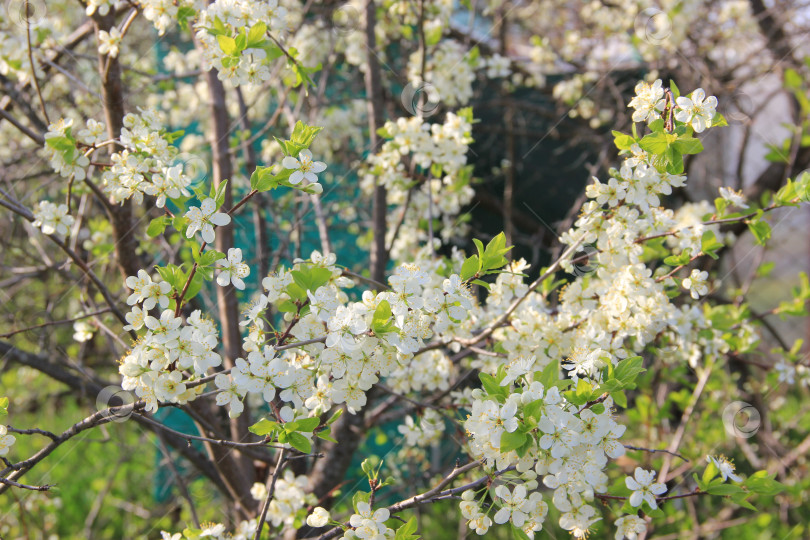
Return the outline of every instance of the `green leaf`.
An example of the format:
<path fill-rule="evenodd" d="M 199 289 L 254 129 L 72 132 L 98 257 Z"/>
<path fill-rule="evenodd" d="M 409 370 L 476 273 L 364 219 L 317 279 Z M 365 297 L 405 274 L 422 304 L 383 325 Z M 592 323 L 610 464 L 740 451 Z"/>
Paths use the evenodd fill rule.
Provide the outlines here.
<path fill-rule="evenodd" d="M 492 396 L 498 396 L 503 394 L 505 389 L 500 386 L 496 378 L 486 373 L 483 372 L 479 373 L 479 378 L 486 393 Z"/>
<path fill-rule="evenodd" d="M 476 274 L 479 270 L 481 266 L 479 258 L 477 255 L 473 255 L 464 260 L 462 267 L 460 276 L 463 281 L 467 281 Z"/>
<path fill-rule="evenodd" d="M 288 441 L 290 445 L 301 452 L 305 454 L 310 454 L 312 450 L 312 445 L 309 439 L 303 435 L 297 432 L 288 433 Z"/>
<path fill-rule="evenodd" d="M 0 415 L 7 415 L 8 413 L 9 399 L 8 397 L 3 397 L 1 398 L 0 399 Z"/>
<path fill-rule="evenodd" d="M 715 252 L 724 247 L 724 246 L 716 237 L 714 231 L 708 230 L 703 235 L 701 241 L 701 251 L 716 260 L 720 257 Z"/>
<path fill-rule="evenodd" d="M 60 152 L 65 152 L 75 150 L 75 144 L 70 138 L 62 136 L 57 137 L 52 137 L 45 139 L 46 145 Z"/>
<path fill-rule="evenodd" d="M 235 41 L 238 52 L 244 51 L 247 47 L 247 37 L 245 33 L 244 28 L 242 28 L 236 38 Z"/>
<path fill-rule="evenodd" d="M 541 372 L 539 378 L 535 377 L 544 387 L 545 389 L 549 389 L 555 386 L 560 379 L 559 374 L 559 365 L 556 360 L 552 360 Z"/>
<path fill-rule="evenodd" d="M 674 81 L 670 79 L 669 84 L 669 89 L 673 92 L 673 96 L 676 100 L 680 95 L 680 91 L 678 87 Z"/>
<path fill-rule="evenodd" d="M 648 128 L 653 132 L 663 132 L 665 125 L 663 118 L 658 118 L 649 123 Z M 638 138 L 636 131 L 634 131 L 634 137 Z M 635 123 L 632 125 L 635 126 Z"/>
<path fill-rule="evenodd" d="M 180 28 L 185 31 L 189 31 L 189 19 L 193 18 L 197 14 L 193 7 L 187 6 L 179 7 L 176 15 Z"/>
<path fill-rule="evenodd" d="M 332 277 L 332 271 L 324 267 L 313 266 L 309 268 L 311 290 L 314 291 L 328 283 Z"/>
<path fill-rule="evenodd" d="M 504 255 L 513 247 L 506 247 L 506 239 L 503 231 L 492 239 L 487 245 L 480 257 L 480 262 L 483 272 L 499 269 L 509 262 Z M 479 252 L 481 251 L 479 246 Z"/>
<path fill-rule="evenodd" d="M 315 126 L 311 126 L 304 124 L 300 121 L 297 121 L 290 140 L 294 143 L 301 146 L 302 148 L 308 148 L 312 143 L 317 135 L 323 128 Z"/>
<path fill-rule="evenodd" d="M 271 171 L 267 167 L 268 171 L 259 173 L 254 187 L 253 183 L 251 187 L 259 192 L 264 192 L 272 190 L 278 187 L 282 179 L 286 179 L 293 171 L 289 169 L 285 169 L 282 171 L 288 171 L 287 174 L 282 177 L 281 173 L 278 175 L 273 175 Z"/>
<path fill-rule="evenodd" d="M 191 280 L 184 299 L 187 301 L 195 297 L 199 293 L 202 288 L 205 279 L 201 273 L 203 272 L 197 271 Z M 210 275 L 208 279 L 211 279 Z"/>
<path fill-rule="evenodd" d="M 212 249 L 207 251 L 200 257 L 198 262 L 198 266 L 203 267 L 209 266 L 215 262 L 226 258 L 225 254 L 214 249 Z"/>
<path fill-rule="evenodd" d="M 443 31 L 444 29 L 442 25 L 430 25 L 425 33 L 425 45 L 428 47 L 432 47 L 439 43 L 442 37 Z"/>
<path fill-rule="evenodd" d="M 222 181 L 219 185 L 216 190 L 215 196 L 215 200 L 217 209 L 218 209 L 224 204 L 225 196 L 228 181 L 227 179 Z"/>
<path fill-rule="evenodd" d="M 330 431 L 328 430 L 323 430 L 316 432 L 316 436 L 324 440 L 337 444 L 339 442 L 334 438 L 332 437 Z"/>
<path fill-rule="evenodd" d="M 414 540 L 420 537 L 414 534 L 417 530 L 418 526 L 418 523 L 415 516 L 413 516 L 398 529 L 396 531 L 395 540 Z"/>
<path fill-rule="evenodd" d="M 583 405 L 590 401 L 592 392 L 592 385 L 584 379 L 578 379 L 576 388 L 573 390 L 565 392 L 564 395 L 568 401 L 577 406 Z"/>
<path fill-rule="evenodd" d="M 680 154 L 698 154 L 704 150 L 702 143 L 699 139 L 692 137 L 680 138 L 673 142 L 672 145 Z"/>
<path fill-rule="evenodd" d="M 247 48 L 253 48 L 261 45 L 265 40 L 267 30 L 265 22 L 258 22 L 250 28 L 250 30 L 247 36 Z"/>
<path fill-rule="evenodd" d="M 611 397 L 616 404 L 623 408 L 627 408 L 627 399 L 624 391 L 620 391 L 615 392 L 611 392 Z"/>
<path fill-rule="evenodd" d="M 677 139 L 675 135 L 662 132 L 654 132 L 642 138 L 639 142 L 640 147 L 644 150 L 655 155 L 660 155 L 665 153 L 672 142 Z"/>
<path fill-rule="evenodd" d="M 484 248 L 483 243 L 479 240 L 475 238 L 472 239 L 476 247 L 478 252 L 479 259 L 483 259 L 484 253 Z"/>
<path fill-rule="evenodd" d="M 678 255 L 674 255 L 666 257 L 663 262 L 667 265 L 673 267 L 686 265 L 690 262 L 691 258 L 691 248 L 686 248 Z"/>
<path fill-rule="evenodd" d="M 712 495 L 729 496 L 743 491 L 742 487 L 732 484 L 719 484 L 709 486 L 706 491 Z"/>
<path fill-rule="evenodd" d="M 728 126 L 728 123 L 725 117 L 721 114 L 716 112 L 713 118 L 712 119 L 712 127 L 723 127 Z"/>
<path fill-rule="evenodd" d="M 683 156 L 671 145 L 664 154 L 666 161 L 666 166 L 665 168 L 667 173 L 676 175 L 681 174 L 684 172 Z"/>
<path fill-rule="evenodd" d="M 232 37 L 225 35 L 218 35 L 217 40 L 221 49 L 225 54 L 230 56 L 238 54 L 236 42 Z"/>
<path fill-rule="evenodd" d="M 731 498 L 733 502 L 750 510 L 757 510 L 751 503 L 746 500 L 751 494 L 747 492 L 740 492 L 738 493 L 732 494 Z"/>
<path fill-rule="evenodd" d="M 343 412 L 343 409 L 337 409 L 337 411 L 327 420 L 326 425 L 331 425 L 342 416 Z"/>
<path fill-rule="evenodd" d="M 387 300 L 383 300 L 378 305 L 372 317 L 371 329 L 375 334 L 379 335 L 394 331 L 397 329 L 390 320 L 392 316 L 392 312 L 390 304 Z"/>
<path fill-rule="evenodd" d="M 511 524 L 511 531 L 513 539 L 518 540 L 530 540 L 530 537 L 521 529 Z"/>
<path fill-rule="evenodd" d="M 161 234 L 163 234 L 167 226 L 171 223 L 171 219 L 167 216 L 161 216 L 151 220 L 147 229 L 147 236 L 153 238 Z"/>
<path fill-rule="evenodd" d="M 295 283 L 304 290 L 312 290 L 310 283 L 309 274 L 304 270 L 292 270 L 290 273 L 292 276 Z"/>
<path fill-rule="evenodd" d="M 619 150 L 625 150 L 630 149 L 633 144 L 637 141 L 631 136 L 618 131 L 612 131 L 614 138 L 614 143 Z"/>
<path fill-rule="evenodd" d="M 266 436 L 271 434 L 277 430 L 279 426 L 278 422 L 274 422 L 267 419 L 263 419 L 249 427 L 249 431 L 259 436 Z"/>
<path fill-rule="evenodd" d="M 308 432 L 313 432 L 320 424 L 320 419 L 316 417 L 312 417 L 296 420 L 294 423 L 296 424 L 295 431 Z"/>
<path fill-rule="evenodd" d="M 706 485 L 712 480 L 716 477 L 719 471 L 713 460 L 709 460 L 709 461 L 705 469 L 701 479 L 703 485 Z"/>
<path fill-rule="evenodd" d="M 356 512 L 358 511 L 357 506 L 359 502 L 364 502 L 368 503 L 370 500 L 371 493 L 367 492 L 359 491 L 355 492 L 352 498 L 352 505 Z"/>
<path fill-rule="evenodd" d="M 177 265 L 169 264 L 165 267 L 156 266 L 155 268 L 162 279 L 168 283 L 177 291 L 182 290 L 186 280 L 186 275 Z"/>
<path fill-rule="evenodd" d="M 756 271 L 756 276 L 760 278 L 768 277 L 775 267 L 775 261 L 769 261 L 765 262 L 758 267 Z"/>
<path fill-rule="evenodd" d="M 755 237 L 757 244 L 764 246 L 771 237 L 771 226 L 766 222 L 761 220 L 757 221 L 751 220 L 748 224 L 749 229 Z"/>
<path fill-rule="evenodd" d="M 797 89 L 801 87 L 802 83 L 802 77 L 795 69 L 789 68 L 784 71 L 784 82 L 786 87 L 790 89 Z"/>
<path fill-rule="evenodd" d="M 646 369 L 642 367 L 643 360 L 641 356 L 633 356 L 620 361 L 614 370 L 614 375 L 616 379 L 626 384 L 634 381 L 637 376 L 642 372 L 646 371 Z"/>
<path fill-rule="evenodd" d="M 511 433 L 504 431 L 501 436 L 500 443 L 500 452 L 505 453 L 520 448 L 526 441 L 528 436 L 522 432 L 517 430 Z"/>
<path fill-rule="evenodd" d="M 771 496 L 775 495 L 781 492 L 785 489 L 784 485 L 774 479 L 775 475 L 768 475 L 767 471 L 758 471 L 752 475 L 742 484 L 751 491 L 762 495 Z"/>
<path fill-rule="evenodd" d="M 543 408 L 544 410 L 544 402 L 541 398 L 537 400 L 533 401 L 523 407 L 524 418 L 534 418 L 537 422 L 541 419 Z"/>

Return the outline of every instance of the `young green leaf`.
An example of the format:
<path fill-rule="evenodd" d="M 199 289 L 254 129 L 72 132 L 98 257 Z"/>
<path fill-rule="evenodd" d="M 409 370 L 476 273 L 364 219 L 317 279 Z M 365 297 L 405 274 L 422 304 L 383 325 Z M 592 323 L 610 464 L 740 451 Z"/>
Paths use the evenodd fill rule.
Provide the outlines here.
<path fill-rule="evenodd" d="M 309 439 L 303 435 L 297 432 L 287 433 L 287 438 L 290 445 L 301 452 L 305 454 L 310 454 L 312 451 L 312 445 Z"/>
<path fill-rule="evenodd" d="M 517 430 L 511 433 L 505 431 L 502 433 L 500 441 L 500 452 L 505 453 L 520 448 L 526 441 L 528 436 L 522 432 Z"/>
<path fill-rule="evenodd" d="M 249 431 L 257 435 L 262 436 L 266 436 L 271 434 L 278 429 L 279 425 L 278 423 L 271 421 L 267 419 L 263 419 L 249 427 Z"/>
<path fill-rule="evenodd" d="M 217 40 L 221 49 L 227 55 L 234 55 L 238 53 L 237 48 L 236 41 L 232 37 L 224 35 L 218 35 Z"/>

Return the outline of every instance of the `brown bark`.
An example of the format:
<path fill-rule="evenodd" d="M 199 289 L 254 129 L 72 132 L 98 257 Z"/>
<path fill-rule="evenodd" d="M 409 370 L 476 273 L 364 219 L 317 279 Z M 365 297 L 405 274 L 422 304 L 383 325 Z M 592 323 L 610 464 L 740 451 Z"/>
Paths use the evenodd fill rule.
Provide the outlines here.
<path fill-rule="evenodd" d="M 369 124 L 370 152 L 376 152 L 381 142 L 376 130 L 384 124 L 383 118 L 384 106 L 380 64 L 378 59 L 375 33 L 376 19 L 376 6 L 373 0 L 368 0 L 366 7 L 366 26 L 365 30 L 368 61 L 368 68 L 365 74 L 365 85 L 367 97 Z M 370 270 L 372 279 L 381 282 L 385 282 L 385 269 L 388 259 L 388 255 L 385 244 L 387 203 L 386 202 L 386 188 L 382 185 L 377 185 L 373 194 L 372 218 L 373 238 L 370 256 Z"/>
<path fill-rule="evenodd" d="M 231 178 L 233 171 L 229 151 L 229 123 L 224 86 L 217 76 L 216 70 L 212 70 L 205 74 L 210 95 L 211 141 L 213 160 L 213 181 L 215 188 Z M 255 478 L 251 459 L 236 450 L 224 449 L 208 445 L 208 449 L 237 503 L 250 514 L 255 513 L 257 505 L 249 492 Z M 229 285 L 225 287 L 216 286 L 217 301 L 222 332 L 225 368 L 231 368 L 241 353 L 241 336 L 239 326 L 239 309 L 234 287 Z M 249 414 L 246 410 L 240 417 L 230 420 L 230 433 L 232 440 L 239 442 L 244 440 L 250 435 L 248 429 L 250 422 Z M 229 225 L 217 228 L 215 246 L 218 251 L 225 253 L 234 246 L 234 225 L 232 221 Z M 229 209 L 234 205 L 231 186 L 227 185 L 224 194 L 223 208 Z"/>
<path fill-rule="evenodd" d="M 99 53 L 99 73 L 101 80 L 103 102 L 108 133 L 110 138 L 119 138 L 123 127 L 123 119 L 125 114 L 124 95 L 121 76 L 121 68 L 119 60 Z M 137 254 L 138 244 L 136 240 L 135 231 L 136 226 L 132 217 L 132 206 L 130 201 L 125 201 L 112 212 L 108 213 L 112 226 L 115 243 L 116 259 L 123 278 L 136 274 L 142 267 Z M 115 14 L 113 9 L 104 17 L 96 13 L 94 19 L 97 35 L 100 30 L 109 31 L 115 24 Z M 113 151 L 119 151 L 123 149 L 119 145 L 115 145 Z"/>

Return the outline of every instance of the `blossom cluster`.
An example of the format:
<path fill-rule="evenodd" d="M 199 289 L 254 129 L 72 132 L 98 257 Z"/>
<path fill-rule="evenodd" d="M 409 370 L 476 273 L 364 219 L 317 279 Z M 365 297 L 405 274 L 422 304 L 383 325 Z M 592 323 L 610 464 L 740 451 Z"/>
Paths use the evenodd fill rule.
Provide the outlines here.
<path fill-rule="evenodd" d="M 712 121 L 716 113 L 717 99 L 713 96 L 706 97 L 705 92 L 701 87 L 691 93 L 689 97 L 683 96 L 676 97 L 674 104 L 669 104 L 674 110 L 675 119 L 691 126 L 697 134 L 712 126 Z M 636 95 L 627 105 L 635 110 L 632 116 L 633 122 L 651 122 L 660 117 L 667 105 L 661 80 L 657 79 L 651 84 L 642 81 L 637 84 L 635 89 Z"/>
<path fill-rule="evenodd" d="M 8 435 L 8 428 L 4 425 L 0 424 L 0 457 L 7 455 L 12 445 L 15 443 L 16 439 L 13 435 Z"/>
<path fill-rule="evenodd" d="M 271 76 L 269 64 L 281 54 L 280 50 L 271 46 L 271 41 L 264 36 L 268 31 L 279 35 L 288 28 L 287 9 L 279 5 L 278 0 L 247 1 L 242 0 L 217 0 L 198 13 L 198 19 L 195 25 L 195 36 L 199 44 L 202 65 L 205 70 L 216 69 L 219 79 L 229 81 L 234 85 L 260 84 L 268 80 Z"/>
<path fill-rule="evenodd" d="M 288 405 L 282 411 L 285 421 L 292 421 L 291 411 L 305 408 L 315 415 L 329 410 L 333 404 L 345 403 L 351 413 L 366 405 L 366 392 L 383 376 L 387 376 L 402 368 L 431 335 L 447 332 L 466 318 L 459 306 L 470 305 L 469 295 L 457 275 L 444 279 L 431 277 L 416 265 L 401 265 L 389 280 L 392 289 L 376 293 L 365 291 L 361 302 L 350 302 L 343 289 L 354 285 L 335 265 L 335 255 L 324 257 L 315 251 L 309 261 L 299 261 L 289 270 L 265 278 L 262 283 L 266 293 L 255 299 L 243 324 L 252 328 L 243 346 L 248 358 L 239 358 L 230 374 L 217 376 L 218 403 L 229 406 L 232 417 L 243 411 L 242 399 L 248 394 L 260 396 L 268 404 L 277 396 Z M 263 343 L 265 323 L 261 315 L 271 303 L 282 310 L 291 308 L 296 278 L 302 271 L 313 272 L 313 268 L 325 276 L 323 284 L 306 292 L 306 310 L 294 308 L 296 320 L 289 335 L 302 342 L 323 337 L 325 341 L 280 351 Z M 387 312 L 384 326 L 377 318 L 382 311 Z"/>
<path fill-rule="evenodd" d="M 141 204 L 144 194 L 156 197 L 156 207 L 164 208 L 167 199 L 191 196 L 189 188 L 193 180 L 184 173 L 183 164 L 175 164 L 178 153 L 154 109 L 141 109 L 139 114 L 130 113 L 125 116 L 119 142 L 124 149 L 111 155 L 111 167 L 104 171 L 102 178 L 104 191 L 110 194 L 113 201 L 120 202 L 131 198 L 137 204 Z"/>
<path fill-rule="evenodd" d="M 307 492 L 308 479 L 306 475 L 295 475 L 289 468 L 276 481 L 273 496 L 268 507 L 267 520 L 273 527 L 291 527 L 296 519 L 307 506 L 316 503 L 315 495 Z M 267 496 L 266 484 L 256 483 L 251 490 L 252 498 L 263 502 Z"/>
<path fill-rule="evenodd" d="M 34 218 L 33 225 L 41 228 L 42 232 L 47 235 L 55 235 L 62 238 L 66 237 L 69 233 L 70 227 L 74 224 L 75 220 L 68 212 L 68 208 L 66 204 L 55 204 L 48 201 L 41 201 L 34 207 Z"/>
<path fill-rule="evenodd" d="M 598 520 L 596 509 L 590 506 L 594 493 L 606 492 L 608 479 L 604 471 L 610 457 L 614 459 L 624 454 L 624 446 L 618 442 L 626 427 L 614 421 L 611 398 L 605 400 L 603 410 L 598 414 L 590 409 L 579 410 L 562 396 L 556 386 L 546 389 L 542 384 L 527 377 L 534 369 L 528 365 L 520 371 L 517 387 L 513 388 L 508 376 L 501 382 L 508 391 L 508 397 L 503 401 L 488 399 L 479 390 L 474 392 L 475 401 L 465 427 L 470 439 L 470 452 L 473 457 L 485 460 L 488 466 L 500 471 L 514 464 L 526 485 L 535 486 L 540 475 L 545 486 L 554 490 L 552 502 L 562 513 L 559 525 L 577 535 Z M 547 509 L 539 493 L 535 493 L 526 501 L 526 488 L 520 483 L 510 495 L 500 488 L 496 493 L 505 503 L 493 519 L 497 524 L 509 521 L 529 535 L 541 528 Z M 522 457 L 513 449 L 502 451 L 502 439 L 505 433 L 517 433 L 519 426 L 529 424 L 537 426 L 527 452 Z M 488 529 L 480 519 L 468 518 L 470 527 L 482 534 Z M 526 505 L 535 509 L 536 515 L 526 511 Z"/>
<path fill-rule="evenodd" d="M 561 263 L 575 278 L 561 290 L 553 310 L 540 293 L 528 290 L 520 274 L 528 267 L 522 260 L 511 264 L 512 273 L 500 273 L 484 305 L 471 311 L 476 326 L 490 324 L 517 299 L 521 301 L 504 326 L 492 331 L 505 355 L 479 355 L 470 360 L 470 365 L 492 376 L 504 390 L 496 392 L 492 386 L 474 390 L 466 398 L 471 399 L 470 413 L 464 425 L 468 434 L 470 456 L 483 460 L 493 472 L 516 466 L 518 486 L 528 486 L 516 494 L 499 489 L 500 509 L 494 517 L 476 510 L 471 500 L 461 504 L 470 527 L 480 534 L 505 517 L 531 537 L 541 523 L 528 523 L 525 494 L 541 482 L 554 491 L 550 502 L 561 512 L 560 526 L 580 538 L 600 518 L 592 501 L 607 490 L 606 464 L 624 453 L 624 447 L 619 441 L 626 428 L 614 420 L 614 402 L 610 396 L 595 406 L 574 405 L 558 387 L 541 384 L 542 374 L 563 358 L 562 367 L 574 384 L 604 384 L 605 370 L 642 351 L 649 343 L 658 342 L 664 362 L 687 362 L 694 366 L 701 358 L 724 353 L 731 348 L 721 331 L 714 329 L 702 310 L 673 302 L 679 284 L 661 268 L 652 273 L 643 256 L 643 239 L 661 235 L 675 253 L 701 254 L 706 234 L 720 236 L 717 226 L 703 223 L 712 209 L 704 204 L 687 205 L 675 212 L 661 208 L 659 198 L 685 182 L 685 176 L 668 172 L 635 142 L 627 148 L 625 163 L 606 185 L 596 181 L 586 192 L 592 200 L 585 204 L 573 227 L 562 235 L 562 242 L 571 246 L 589 245 L 587 266 L 568 259 Z M 626 481 L 632 507 L 644 501 L 653 509 L 666 488 L 654 482 L 654 473 L 640 469 Z M 693 297 L 705 296 L 709 288 L 707 273 L 695 270 L 681 283 Z M 616 525 L 628 538 L 644 529 L 633 516 L 625 516 Z M 749 323 L 740 324 L 742 342 L 755 343 L 759 335 Z M 675 120 L 700 129 L 700 113 L 676 115 Z M 639 86 L 642 98 L 649 89 Z"/>
<path fill-rule="evenodd" d="M 210 369 L 221 365 L 222 359 L 215 349 L 219 344 L 216 323 L 202 316 L 200 310 L 195 310 L 184 323 L 181 317 L 176 317 L 173 310 L 163 310 L 158 318 L 148 314 L 149 309 L 157 304 L 166 304 L 165 289 L 159 287 L 167 282 L 153 283 L 148 275 L 144 275 L 134 286 L 135 290 L 129 301 L 143 302 L 144 310 L 136 307 L 126 316 L 132 330 L 146 330 L 121 361 L 119 370 L 123 378 L 122 388 L 134 391 L 138 397 L 146 402 L 146 411 L 156 411 L 159 402 L 184 403 L 194 400 L 204 389 L 203 385 L 187 386 L 187 383 L 205 377 Z"/>
<path fill-rule="evenodd" d="M 395 121 L 388 121 L 383 128 L 387 140 L 377 154 L 369 156 L 362 185 L 369 192 L 376 184 L 386 185 L 388 204 L 403 205 L 402 214 L 393 211 L 387 215 L 389 237 L 386 242 L 392 246 L 392 256 L 398 259 L 428 242 L 428 231 L 420 230 L 419 223 L 429 219 L 442 221 L 438 230 L 445 241 L 464 232 L 463 225 L 456 218 L 462 207 L 471 201 L 474 194 L 471 185 L 471 170 L 466 166 L 468 145 L 472 142 L 471 133 L 472 113 L 468 108 L 454 113 L 448 112 L 443 123 L 431 124 L 418 117 L 399 118 Z M 414 175 L 415 166 L 422 172 Z"/>
<path fill-rule="evenodd" d="M 83 180 L 86 176 L 86 169 L 90 162 L 89 157 L 78 149 L 76 140 L 72 135 L 73 119 L 61 119 L 49 125 L 48 130 L 44 136 L 45 142 L 43 149 L 45 155 L 54 171 L 59 173 L 62 177 L 67 178 L 72 176 L 77 180 Z"/>

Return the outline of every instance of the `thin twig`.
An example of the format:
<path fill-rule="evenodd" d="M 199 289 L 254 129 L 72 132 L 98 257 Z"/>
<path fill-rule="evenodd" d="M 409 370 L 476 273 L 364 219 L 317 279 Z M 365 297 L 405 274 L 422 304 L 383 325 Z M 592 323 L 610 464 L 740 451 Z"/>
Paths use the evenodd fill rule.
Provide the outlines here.
<path fill-rule="evenodd" d="M 267 493 L 257 525 L 255 536 L 255 540 L 260 540 L 263 526 L 265 522 L 270 503 L 274 493 L 276 483 L 280 475 L 284 461 L 285 461 L 286 449 L 280 450 L 278 460 L 271 476 L 269 477 L 266 485 L 267 489 Z"/>
<path fill-rule="evenodd" d="M 648 448 L 629 445 L 623 445 L 627 449 L 641 451 L 652 453 L 666 453 L 679 458 L 688 463 L 689 459 L 678 453 L 674 452 L 664 449 L 652 449 Z"/>
<path fill-rule="evenodd" d="M 33 485 L 22 484 L 6 478 L 0 476 L 0 483 L 10 487 L 15 487 L 35 491 L 47 491 L 51 489 L 52 485 L 33 486 Z"/>
<path fill-rule="evenodd" d="M 47 123 L 50 124 L 49 118 L 36 74 L 35 66 L 32 49 L 30 26 L 30 5 L 29 0 L 25 0 L 24 10 L 25 8 L 26 28 L 27 50 L 33 83 L 35 87 L 43 114 Z"/>
<path fill-rule="evenodd" d="M 110 312 L 111 308 L 105 308 L 73 318 L 39 324 L 10 332 L 4 334 L 0 334 L 0 338 L 7 338 L 19 333 L 40 328 L 62 324 L 66 324 L 105 313 Z"/>

